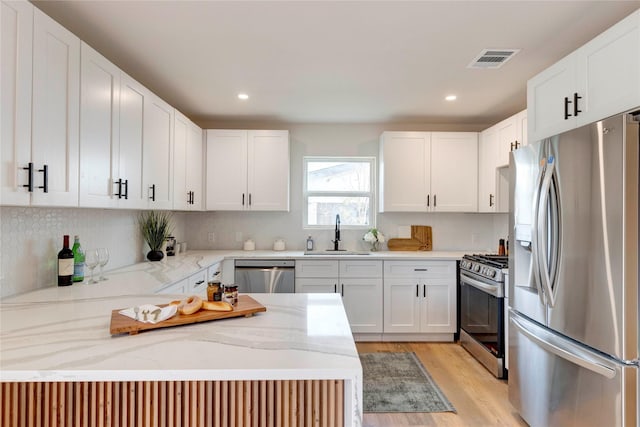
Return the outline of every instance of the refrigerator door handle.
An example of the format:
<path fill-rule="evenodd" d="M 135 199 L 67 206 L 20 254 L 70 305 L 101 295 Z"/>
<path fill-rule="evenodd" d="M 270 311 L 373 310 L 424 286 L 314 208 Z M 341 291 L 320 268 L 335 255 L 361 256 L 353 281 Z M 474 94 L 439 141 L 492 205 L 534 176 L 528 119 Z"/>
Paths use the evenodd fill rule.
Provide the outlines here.
<path fill-rule="evenodd" d="M 531 254 L 530 277 L 535 285 L 541 304 L 546 305 L 545 296 L 541 286 L 541 281 L 538 256 L 538 249 L 539 245 L 538 236 L 538 219 L 538 208 L 540 199 L 542 183 L 546 167 L 545 166 L 546 159 L 542 159 L 541 165 L 536 182 L 537 182 L 536 190 L 534 194 L 532 218 L 531 249 Z"/>
<path fill-rule="evenodd" d="M 612 380 L 616 375 L 616 365 L 603 358 L 593 354 L 586 354 L 585 350 L 580 346 L 572 342 L 542 328 L 528 321 L 521 316 L 510 310 L 511 315 L 510 317 L 513 324 L 517 330 L 546 351 L 568 361 Z"/>
<path fill-rule="evenodd" d="M 544 176 L 540 193 L 538 204 L 538 211 L 536 216 L 537 230 L 536 228 L 537 254 L 537 263 L 542 285 L 545 293 L 547 301 L 550 307 L 555 306 L 555 298 L 553 292 L 549 270 L 548 256 L 547 249 L 548 244 L 544 236 L 548 233 L 547 208 L 549 201 L 549 197 L 555 166 L 554 157 L 550 157 L 544 172 Z"/>

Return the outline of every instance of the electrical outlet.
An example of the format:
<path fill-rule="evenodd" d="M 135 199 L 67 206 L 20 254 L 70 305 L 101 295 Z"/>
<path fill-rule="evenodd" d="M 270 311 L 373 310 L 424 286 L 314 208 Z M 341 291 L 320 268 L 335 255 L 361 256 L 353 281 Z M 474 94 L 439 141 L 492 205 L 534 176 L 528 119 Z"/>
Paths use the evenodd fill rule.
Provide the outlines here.
<path fill-rule="evenodd" d="M 243 238 L 242 232 L 237 231 L 236 233 L 235 231 L 235 241 L 238 242 L 242 242 Z"/>
<path fill-rule="evenodd" d="M 213 243 L 215 242 L 215 233 L 212 231 L 211 230 L 208 234 L 208 242 Z"/>

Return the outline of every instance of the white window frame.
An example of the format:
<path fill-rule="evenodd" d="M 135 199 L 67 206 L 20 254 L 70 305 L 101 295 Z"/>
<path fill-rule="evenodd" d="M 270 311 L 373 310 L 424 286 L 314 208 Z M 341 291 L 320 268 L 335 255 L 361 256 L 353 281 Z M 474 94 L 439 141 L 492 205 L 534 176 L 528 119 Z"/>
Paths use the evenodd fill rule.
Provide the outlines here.
<path fill-rule="evenodd" d="M 308 222 L 308 211 L 309 197 L 320 196 L 335 196 L 342 197 L 346 196 L 361 197 L 369 197 L 369 225 L 356 225 L 340 224 L 343 229 L 367 230 L 376 227 L 376 164 L 377 162 L 375 157 L 365 156 L 358 157 L 354 156 L 342 156 L 338 157 L 326 156 L 305 156 L 303 159 L 303 229 L 333 229 L 334 224 L 320 225 L 310 225 Z M 307 186 L 307 182 L 308 166 L 309 162 L 368 162 L 370 166 L 370 180 L 369 191 L 356 191 L 350 192 L 328 191 L 308 191 Z"/>

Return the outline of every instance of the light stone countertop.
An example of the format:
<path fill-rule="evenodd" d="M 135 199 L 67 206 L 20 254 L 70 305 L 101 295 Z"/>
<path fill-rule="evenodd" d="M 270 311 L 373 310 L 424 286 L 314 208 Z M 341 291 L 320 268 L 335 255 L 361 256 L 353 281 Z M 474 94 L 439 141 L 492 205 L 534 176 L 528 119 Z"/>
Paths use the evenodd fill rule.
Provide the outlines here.
<path fill-rule="evenodd" d="M 92 285 L 81 283 L 66 287 L 53 287 L 0 299 L 0 381 L 140 380 L 195 379 L 339 378 L 350 372 L 360 372 L 360 365 L 346 315 L 339 294 L 253 294 L 254 298 L 267 307 L 267 312 L 248 318 L 238 318 L 146 332 L 131 336 L 110 336 L 109 329 L 111 311 L 137 305 L 166 303 L 178 296 L 157 293 L 168 286 L 214 263 L 233 258 L 348 259 L 379 259 L 408 260 L 459 259 L 464 253 L 452 252 L 377 252 L 370 255 L 306 255 L 301 251 L 192 251 L 158 262 L 145 262 L 108 272 L 108 280 Z"/>

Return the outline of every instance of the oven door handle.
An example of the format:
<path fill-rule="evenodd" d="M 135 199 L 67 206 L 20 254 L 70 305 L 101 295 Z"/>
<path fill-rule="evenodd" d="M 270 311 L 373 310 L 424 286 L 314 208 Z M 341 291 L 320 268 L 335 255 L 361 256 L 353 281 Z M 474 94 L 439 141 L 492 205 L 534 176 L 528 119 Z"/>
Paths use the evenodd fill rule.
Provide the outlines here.
<path fill-rule="evenodd" d="M 495 286 L 484 283 L 476 279 L 470 277 L 464 274 L 460 274 L 460 281 L 466 283 L 482 291 L 498 298 L 504 297 L 503 290 L 499 286 Z"/>

